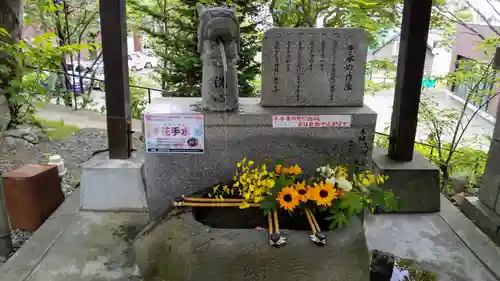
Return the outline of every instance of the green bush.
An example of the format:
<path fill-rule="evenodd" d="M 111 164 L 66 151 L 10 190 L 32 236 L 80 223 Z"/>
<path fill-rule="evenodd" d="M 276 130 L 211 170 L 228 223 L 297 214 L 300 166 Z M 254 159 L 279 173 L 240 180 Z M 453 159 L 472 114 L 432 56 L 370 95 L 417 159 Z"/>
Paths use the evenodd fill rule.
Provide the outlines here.
<path fill-rule="evenodd" d="M 149 92 L 145 89 L 134 87 L 132 86 L 139 85 L 140 83 L 140 79 L 135 77 L 130 77 L 129 80 L 130 89 L 131 103 L 131 115 L 133 119 L 141 119 L 141 116 L 146 107 L 148 103 L 147 96 L 147 92 Z"/>
<path fill-rule="evenodd" d="M 454 174 L 469 174 L 470 184 L 476 184 L 476 178 L 483 174 L 487 158 L 487 151 L 475 148 L 464 146 L 466 147 L 459 147 L 453 155 L 450 162 L 447 167 L 450 177 Z M 419 153 L 440 168 L 440 172 L 442 173 L 442 164 L 448 155 L 447 150 L 450 146 L 446 143 L 443 147 L 441 156 L 437 148 L 422 144 L 416 143 L 414 147 L 415 151 Z M 388 148 L 388 139 L 386 136 L 376 135 L 374 145 L 377 147 Z"/>

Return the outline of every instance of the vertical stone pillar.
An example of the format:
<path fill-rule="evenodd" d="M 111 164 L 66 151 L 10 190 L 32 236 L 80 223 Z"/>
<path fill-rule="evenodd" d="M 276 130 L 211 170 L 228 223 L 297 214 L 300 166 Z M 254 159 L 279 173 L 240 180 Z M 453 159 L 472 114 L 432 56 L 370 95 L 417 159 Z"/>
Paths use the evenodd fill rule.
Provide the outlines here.
<path fill-rule="evenodd" d="M 496 118 L 497 122 L 496 122 L 491 143 L 490 148 L 488 155 L 486 167 L 482 179 L 482 186 L 479 193 L 479 198 L 481 202 L 493 210 L 498 214 L 500 214 L 500 168 L 500 122 L 497 121 L 500 120 L 500 103 L 498 104 Z"/>

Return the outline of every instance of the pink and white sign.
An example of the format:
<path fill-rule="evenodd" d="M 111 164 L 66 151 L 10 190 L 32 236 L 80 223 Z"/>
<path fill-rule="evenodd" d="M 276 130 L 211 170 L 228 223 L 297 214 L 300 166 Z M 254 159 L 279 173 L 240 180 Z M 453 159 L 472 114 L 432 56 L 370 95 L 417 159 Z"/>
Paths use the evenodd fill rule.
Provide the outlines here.
<path fill-rule="evenodd" d="M 274 128 L 290 128 L 313 127 L 350 127 L 351 123 L 352 115 L 274 115 L 272 120 L 272 124 Z"/>
<path fill-rule="evenodd" d="M 146 113 L 144 116 L 145 141 L 146 151 L 152 153 L 204 153 L 204 128 L 203 115 L 187 114 L 166 114 L 168 113 L 158 114 Z"/>

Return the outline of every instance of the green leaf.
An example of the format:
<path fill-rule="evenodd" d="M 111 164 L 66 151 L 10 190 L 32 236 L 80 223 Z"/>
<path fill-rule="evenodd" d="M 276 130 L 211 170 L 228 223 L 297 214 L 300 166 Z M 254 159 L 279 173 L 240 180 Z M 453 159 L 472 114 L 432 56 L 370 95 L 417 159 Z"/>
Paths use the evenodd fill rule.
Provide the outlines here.
<path fill-rule="evenodd" d="M 385 208 L 389 210 L 389 211 L 393 211 L 399 209 L 400 206 L 399 205 L 400 203 L 399 198 L 395 197 L 393 193 L 391 192 L 386 191 L 385 190 L 384 195 Z"/>
<path fill-rule="evenodd" d="M 277 209 L 278 207 L 278 203 L 275 198 L 276 197 L 271 196 L 268 196 L 264 201 L 260 202 L 260 208 L 263 209 L 265 214 L 266 214 Z"/>
<path fill-rule="evenodd" d="M 375 185 L 373 185 L 368 187 L 367 187 L 370 192 L 369 195 L 369 197 L 374 205 L 384 205 L 385 203 L 385 199 L 384 194 L 386 193 L 382 189 Z"/>
<path fill-rule="evenodd" d="M 331 208 L 325 207 L 321 207 L 317 210 L 319 210 L 319 212 L 324 212 L 329 210 Z"/>
<path fill-rule="evenodd" d="M 271 191 L 272 194 L 275 195 L 280 192 L 282 188 L 284 188 L 287 184 L 287 179 L 285 175 L 283 174 L 281 174 L 276 181 L 274 186 Z"/>
<path fill-rule="evenodd" d="M 330 223 L 329 228 L 330 229 L 342 228 L 348 224 L 348 217 L 343 213 L 345 212 L 341 212 L 337 213 L 331 217 L 332 222 Z"/>
<path fill-rule="evenodd" d="M 275 164 L 278 165 L 284 165 L 284 160 L 282 158 L 278 158 L 275 160 Z"/>
<path fill-rule="evenodd" d="M 10 35 L 8 31 L 4 28 L 0 28 L 0 35 L 2 36 L 6 36 L 10 37 Z"/>
<path fill-rule="evenodd" d="M 350 191 L 351 192 L 346 192 L 340 201 L 340 208 L 345 209 L 347 210 L 350 215 L 354 215 L 358 213 L 362 210 L 363 206 L 362 202 L 362 198 L 358 193 Z"/>

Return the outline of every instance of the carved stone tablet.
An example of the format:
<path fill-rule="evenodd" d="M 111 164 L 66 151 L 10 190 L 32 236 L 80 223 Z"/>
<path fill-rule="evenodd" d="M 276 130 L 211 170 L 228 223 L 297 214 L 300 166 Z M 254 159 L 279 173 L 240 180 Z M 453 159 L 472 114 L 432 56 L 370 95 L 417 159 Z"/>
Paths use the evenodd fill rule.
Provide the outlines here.
<path fill-rule="evenodd" d="M 352 28 L 270 28 L 264 34 L 262 56 L 262 87 L 261 106 L 362 106 L 365 82 L 365 68 L 367 53 L 367 32 L 362 29 Z"/>

